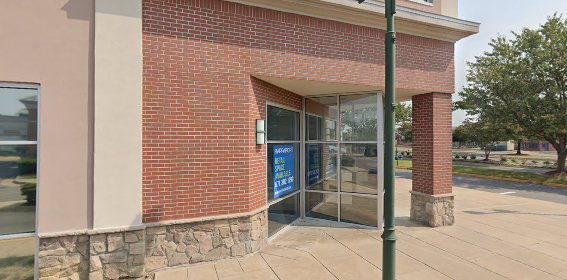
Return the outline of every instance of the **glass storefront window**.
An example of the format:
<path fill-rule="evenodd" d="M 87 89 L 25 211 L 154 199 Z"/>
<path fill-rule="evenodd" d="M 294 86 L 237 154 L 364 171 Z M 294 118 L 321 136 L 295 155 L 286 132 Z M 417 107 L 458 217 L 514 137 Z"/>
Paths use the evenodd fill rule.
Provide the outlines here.
<path fill-rule="evenodd" d="M 267 141 L 300 141 L 299 124 L 300 116 L 298 112 L 293 111 L 272 106 L 268 106 L 267 111 Z"/>
<path fill-rule="evenodd" d="M 341 144 L 341 191 L 346 192 L 372 194 L 377 194 L 378 183 L 377 178 L 377 144 Z"/>
<path fill-rule="evenodd" d="M 326 96 L 324 97 L 312 97 L 306 99 L 306 113 L 321 116 L 332 119 L 338 119 L 338 105 L 337 101 L 338 101 L 336 96 Z"/>
<path fill-rule="evenodd" d="M 305 184 L 305 216 L 315 218 L 375 226 L 377 225 L 378 175 L 378 118 L 381 111 L 377 94 L 358 94 L 335 96 L 305 98 L 304 133 L 305 145 L 301 148 L 298 128 L 300 116 L 297 112 L 268 105 L 267 113 L 268 143 L 267 147 L 268 167 L 268 200 L 271 204 L 270 209 L 277 209 L 282 201 L 288 201 L 290 196 L 296 196 L 300 189 L 299 172 L 299 149 L 303 148 L 304 162 L 300 162 L 304 169 L 303 179 Z"/>
<path fill-rule="evenodd" d="M 36 166 L 37 162 L 36 149 L 36 145 L 0 145 L 0 235 L 9 234 L 35 232 L 35 215 L 36 193 Z"/>
<path fill-rule="evenodd" d="M 333 191 L 338 191 L 338 174 L 337 170 L 338 166 L 337 149 L 337 144 L 310 143 L 306 145 L 306 158 L 307 164 L 306 181 L 306 189 L 312 190 Z"/>
<path fill-rule="evenodd" d="M 377 94 L 372 94 L 370 95 L 356 95 L 340 96 L 341 131 L 341 141 L 377 141 L 377 114 L 378 110 L 377 105 Z"/>
<path fill-rule="evenodd" d="M 306 125 L 305 164 L 305 215 L 309 217 L 375 226 L 377 225 L 378 173 L 378 118 L 382 110 L 378 104 L 378 94 L 356 94 L 325 97 L 318 97 L 306 98 L 306 112 L 305 121 Z"/>
<path fill-rule="evenodd" d="M 0 241 L 0 279 L 34 279 L 34 256 L 36 239 L 31 237 L 35 229 L 37 176 L 37 149 L 38 89 L 33 87 L 27 87 L 23 85 L 5 86 L 0 85 L 0 235 L 4 240 Z"/>
<path fill-rule="evenodd" d="M 305 195 L 306 197 L 305 216 L 315 218 L 329 220 L 338 221 L 338 194 L 333 194 L 314 192 L 306 192 Z"/>
<path fill-rule="evenodd" d="M 268 210 L 268 233 L 270 237 L 272 235 L 297 219 L 300 215 L 299 205 L 300 205 L 299 193 L 296 194 L 271 205 Z"/>
<path fill-rule="evenodd" d="M 343 194 L 345 195 L 341 195 L 341 221 L 346 222 L 359 224 L 371 226 L 377 226 L 378 213 L 377 210 L 377 198 L 372 197 L 349 195 Z"/>
<path fill-rule="evenodd" d="M 337 122 L 336 120 L 324 118 L 319 116 L 307 115 L 306 120 L 308 135 L 308 141 L 332 141 L 336 140 Z"/>
<path fill-rule="evenodd" d="M 269 205 L 268 212 L 268 230 L 270 236 L 300 217 L 299 199 L 300 185 L 301 187 L 300 176 L 300 113 L 298 112 L 269 105 L 267 109 L 267 193 Z"/>
<path fill-rule="evenodd" d="M 320 97 L 316 98 L 312 98 L 306 99 L 306 117 L 307 141 L 336 141 L 337 137 L 338 115 L 337 97 Z"/>
<path fill-rule="evenodd" d="M 8 87 L 0 87 L 0 141 L 37 141 L 37 113 L 38 91 L 35 89 Z"/>
<path fill-rule="evenodd" d="M 308 115 L 306 115 L 307 136 L 310 141 L 316 140 L 320 140 L 320 132 L 319 128 L 320 122 L 320 118 L 316 116 Z"/>

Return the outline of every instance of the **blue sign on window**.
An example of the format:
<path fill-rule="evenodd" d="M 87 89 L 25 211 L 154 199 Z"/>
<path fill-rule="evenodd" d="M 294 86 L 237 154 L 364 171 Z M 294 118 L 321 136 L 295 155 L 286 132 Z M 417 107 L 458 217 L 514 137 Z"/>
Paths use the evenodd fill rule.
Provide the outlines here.
<path fill-rule="evenodd" d="M 274 151 L 273 155 L 274 159 L 273 171 L 274 177 L 274 199 L 281 197 L 293 192 L 295 189 L 295 154 L 293 145 L 277 145 L 273 147 Z"/>
<path fill-rule="evenodd" d="M 309 186 L 319 182 L 320 178 L 320 174 L 321 150 L 321 146 L 323 145 L 317 144 L 309 144 L 308 147 L 308 184 Z"/>

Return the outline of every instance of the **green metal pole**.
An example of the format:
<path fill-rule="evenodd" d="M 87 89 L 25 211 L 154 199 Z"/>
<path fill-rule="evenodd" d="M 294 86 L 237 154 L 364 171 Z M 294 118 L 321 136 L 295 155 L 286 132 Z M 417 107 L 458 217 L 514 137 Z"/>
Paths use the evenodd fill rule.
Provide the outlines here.
<path fill-rule="evenodd" d="M 395 280 L 396 252 L 395 217 L 395 149 L 395 69 L 396 65 L 395 54 L 396 43 L 394 23 L 394 16 L 396 12 L 396 4 L 395 0 L 385 0 L 385 11 L 387 22 L 385 62 L 385 94 L 384 153 L 384 228 L 382 236 L 383 242 L 383 253 L 382 280 Z M 358 0 L 359 4 L 366 0 Z"/>
<path fill-rule="evenodd" d="M 395 0 L 386 0 L 386 16 L 387 22 L 385 64 L 385 97 L 384 152 L 384 186 L 385 190 L 384 197 L 384 230 L 382 235 L 383 243 L 383 255 L 382 280 L 395 280 L 396 252 L 395 215 L 395 161 L 395 70 L 396 64 L 395 55 L 396 43 L 394 23 L 394 15 L 396 12 L 396 5 Z"/>

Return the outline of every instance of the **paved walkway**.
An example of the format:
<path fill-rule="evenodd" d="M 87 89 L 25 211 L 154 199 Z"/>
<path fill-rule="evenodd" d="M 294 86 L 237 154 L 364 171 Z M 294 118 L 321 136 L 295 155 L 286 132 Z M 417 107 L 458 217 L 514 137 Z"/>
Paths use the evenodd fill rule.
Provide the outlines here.
<path fill-rule="evenodd" d="M 481 279 L 567 279 L 567 205 L 545 201 L 456 187 L 457 222 L 455 226 L 431 229 L 414 224 L 408 221 L 411 179 L 398 178 L 397 200 L 398 230 L 397 279 L 425 280 L 464 279 L 476 280 Z M 375 230 L 318 226 L 299 225 L 291 227 L 271 242 L 269 246 L 257 254 L 244 258 L 197 265 L 160 272 L 156 274 L 156 280 L 173 279 L 221 279 L 266 279 L 299 280 L 334 279 L 373 280 L 380 279 L 381 257 L 381 247 L 380 232 Z"/>

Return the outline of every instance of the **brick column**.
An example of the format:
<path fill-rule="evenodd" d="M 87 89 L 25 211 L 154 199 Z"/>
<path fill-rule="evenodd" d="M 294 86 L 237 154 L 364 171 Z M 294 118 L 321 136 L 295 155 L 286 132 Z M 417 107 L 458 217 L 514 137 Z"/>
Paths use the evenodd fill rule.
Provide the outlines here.
<path fill-rule="evenodd" d="M 427 93 L 412 97 L 413 125 L 412 137 L 413 159 L 413 182 L 411 194 L 411 208 L 410 219 L 434 227 L 452 225 L 454 221 L 454 196 L 452 189 L 452 95 L 445 93 Z"/>

